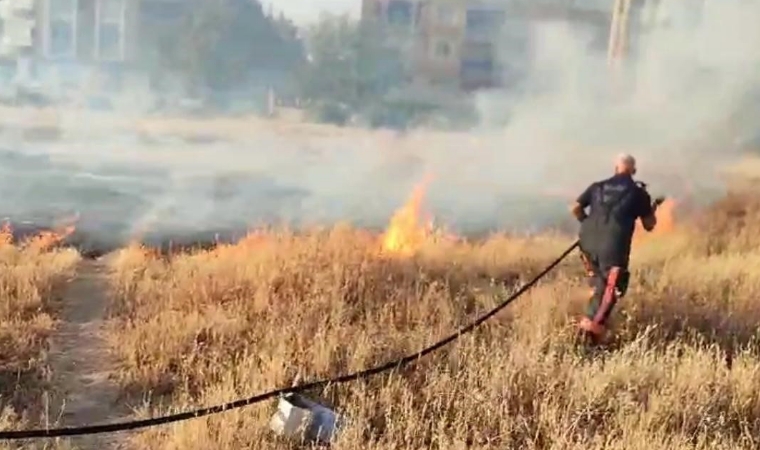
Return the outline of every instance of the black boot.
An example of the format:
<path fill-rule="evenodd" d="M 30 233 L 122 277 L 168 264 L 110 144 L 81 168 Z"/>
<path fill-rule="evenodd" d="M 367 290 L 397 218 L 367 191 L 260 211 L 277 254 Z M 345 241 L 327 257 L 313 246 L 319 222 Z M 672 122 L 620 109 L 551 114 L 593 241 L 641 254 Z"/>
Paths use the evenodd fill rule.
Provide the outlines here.
<path fill-rule="evenodd" d="M 597 350 L 602 346 L 603 336 L 594 333 L 583 329 L 579 329 L 576 335 L 575 345 L 586 352 L 591 351 Z"/>

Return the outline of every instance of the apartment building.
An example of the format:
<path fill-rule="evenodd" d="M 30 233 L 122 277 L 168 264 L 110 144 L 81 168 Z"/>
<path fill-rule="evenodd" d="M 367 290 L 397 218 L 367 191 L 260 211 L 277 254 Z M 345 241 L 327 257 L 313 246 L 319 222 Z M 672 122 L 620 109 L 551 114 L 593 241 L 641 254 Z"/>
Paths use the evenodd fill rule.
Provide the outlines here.
<path fill-rule="evenodd" d="M 32 56 L 43 60 L 63 60 L 83 62 L 127 62 L 135 52 L 137 16 L 140 4 L 139 0 L 0 0 L 0 16 L 3 24 L 0 54 L 8 59 L 20 55 Z"/>
<path fill-rule="evenodd" d="M 594 36 L 594 47 L 603 53 L 607 47 L 614 0 L 585 0 L 581 2 L 572 0 L 362 0 L 362 19 L 380 24 L 385 30 L 389 45 L 394 45 L 403 50 L 408 58 L 411 77 L 419 83 L 452 85 L 467 90 L 507 85 L 520 78 L 528 64 L 533 37 L 533 27 L 539 23 L 563 22 L 584 28 L 585 32 Z M 633 0 L 635 5 L 643 4 L 646 0 Z"/>
<path fill-rule="evenodd" d="M 454 1 L 442 0 L 434 4 L 429 0 L 362 0 L 362 19 L 380 26 L 384 33 L 385 44 L 401 51 L 407 64 L 409 75 L 418 83 L 445 84 L 457 83 L 459 76 L 459 61 L 464 33 L 464 29 L 461 25 L 463 5 Z"/>
<path fill-rule="evenodd" d="M 181 17 L 188 3 L 182 0 L 0 0 L 0 62 L 6 67 L 16 66 L 15 79 L 34 79 L 40 83 L 92 85 L 97 82 L 111 83 L 109 89 L 113 89 L 120 81 L 154 46 L 150 45 L 150 35 L 168 23 Z"/>

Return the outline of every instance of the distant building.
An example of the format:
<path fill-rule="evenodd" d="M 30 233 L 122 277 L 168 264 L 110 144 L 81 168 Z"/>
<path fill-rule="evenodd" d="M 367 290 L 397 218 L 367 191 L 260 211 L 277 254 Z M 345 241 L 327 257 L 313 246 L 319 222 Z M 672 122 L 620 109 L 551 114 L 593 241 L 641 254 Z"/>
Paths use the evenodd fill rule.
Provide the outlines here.
<path fill-rule="evenodd" d="M 93 83 L 93 78 L 105 79 L 104 83 L 120 83 L 122 76 L 137 64 L 154 47 L 147 42 L 153 32 L 169 22 L 179 19 L 188 4 L 182 0 L 0 0 L 0 59 L 7 65 L 18 65 L 16 78 L 34 78 L 37 82 L 50 83 L 46 78 L 52 73 L 61 82 L 87 85 Z"/>
<path fill-rule="evenodd" d="M 563 22 L 580 27 L 593 37 L 592 48 L 604 54 L 607 48 L 615 0 L 362 0 L 362 19 L 378 24 L 386 31 L 387 43 L 401 49 L 407 57 L 410 76 L 416 83 L 456 86 L 463 90 L 502 86 L 519 78 L 528 61 L 533 38 L 531 28 L 538 23 Z M 647 0 L 632 0 L 632 14 L 633 23 Z"/>
<path fill-rule="evenodd" d="M 3 24 L 0 45 L 0 55 L 10 59 L 19 54 L 31 55 L 38 59 L 85 62 L 128 62 L 135 59 L 138 52 L 141 16 L 141 8 L 151 8 L 154 3 L 165 4 L 178 3 L 168 0 L 0 0 L 0 18 Z"/>

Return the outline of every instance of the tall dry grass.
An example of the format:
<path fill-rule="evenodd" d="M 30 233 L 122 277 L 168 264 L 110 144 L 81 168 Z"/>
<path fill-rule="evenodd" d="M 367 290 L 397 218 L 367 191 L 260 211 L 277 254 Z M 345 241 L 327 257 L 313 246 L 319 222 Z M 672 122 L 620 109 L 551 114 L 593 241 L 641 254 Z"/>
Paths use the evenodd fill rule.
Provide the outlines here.
<path fill-rule="evenodd" d="M 760 316 L 755 302 L 760 289 L 760 203 L 756 195 L 736 194 L 668 233 L 639 241 L 634 252 L 632 287 L 615 314 L 614 335 L 605 351 L 591 355 L 573 346 L 573 320 L 586 304 L 579 262 L 574 257 L 512 307 L 474 333 L 408 369 L 311 394 L 348 415 L 352 421 L 335 442 L 336 449 L 476 448 L 579 449 L 757 449 L 760 432 L 760 357 L 756 329 Z M 164 259 L 136 246 L 123 251 L 113 260 L 113 348 L 122 360 L 120 378 L 126 391 L 149 399 L 145 415 L 217 403 L 291 384 L 294 380 L 319 378 L 362 369 L 422 348 L 491 307 L 517 283 L 544 268 L 571 240 L 556 236 L 532 238 L 497 236 L 480 243 L 427 242 L 412 259 L 380 256 L 376 236 L 343 226 L 299 235 L 273 232 L 254 234 L 237 245 Z M 151 431 L 135 436 L 130 443 L 141 449 L 186 449 L 295 448 L 295 443 L 274 436 L 266 429 L 273 402 Z"/>
<path fill-rule="evenodd" d="M 49 250 L 50 235 L 37 236 L 18 244 L 13 244 L 8 231 L 4 229 L 0 235 L 0 427 L 11 429 L 20 428 L 27 422 L 37 423 L 46 412 L 42 406 L 42 397 L 49 379 L 46 357 L 48 339 L 55 328 L 56 320 L 57 299 L 67 278 L 72 275 L 80 255 L 74 250 Z"/>

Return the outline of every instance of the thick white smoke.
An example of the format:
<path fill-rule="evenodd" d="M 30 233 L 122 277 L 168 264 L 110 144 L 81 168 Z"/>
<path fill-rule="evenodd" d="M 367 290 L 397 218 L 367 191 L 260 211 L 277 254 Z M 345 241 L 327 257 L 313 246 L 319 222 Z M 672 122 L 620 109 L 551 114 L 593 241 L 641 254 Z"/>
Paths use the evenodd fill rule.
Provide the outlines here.
<path fill-rule="evenodd" d="M 527 55 L 504 49 L 503 59 L 519 64 L 529 74 L 519 90 L 482 92 L 474 99 L 483 122 L 473 131 L 453 133 L 413 130 L 406 134 L 312 125 L 296 125 L 256 118 L 220 119 L 180 124 L 181 132 L 149 133 L 162 121 L 133 114 L 59 111 L 60 139 L 35 142 L 7 124 L 2 136 L 2 213 L 19 219 L 79 211 L 82 228 L 106 240 L 123 240 L 136 235 L 184 235 L 266 223 L 327 223 L 344 220 L 380 227 L 426 174 L 434 176 L 426 204 L 441 221 L 466 232 L 495 228 L 525 228 L 555 224 L 565 215 L 567 205 L 589 182 L 608 176 L 612 159 L 620 151 L 632 152 L 640 160 L 640 176 L 654 191 L 680 196 L 687 190 L 713 191 L 721 187 L 714 168 L 735 157 L 734 141 L 757 131 L 758 107 L 752 107 L 760 73 L 760 1 L 709 1 L 698 22 L 672 7 L 680 2 L 667 0 L 661 16 L 650 22 L 658 26 L 635 44 L 638 58 L 615 73 L 607 67 L 605 52 L 588 49 L 595 38 L 591 30 L 558 23 L 534 25 L 525 29 L 532 43 Z M 216 135 L 217 141 L 191 144 L 177 137 L 183 133 Z M 3 123 L 39 120 L 5 109 Z"/>

